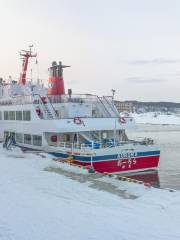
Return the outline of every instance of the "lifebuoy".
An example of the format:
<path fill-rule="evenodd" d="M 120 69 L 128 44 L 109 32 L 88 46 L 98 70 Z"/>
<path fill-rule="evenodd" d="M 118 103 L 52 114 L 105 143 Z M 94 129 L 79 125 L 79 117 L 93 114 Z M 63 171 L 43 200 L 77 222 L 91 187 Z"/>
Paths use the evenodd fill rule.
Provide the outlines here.
<path fill-rule="evenodd" d="M 57 142 L 57 135 L 52 135 L 51 138 L 51 142 L 55 142 L 53 143 Z"/>
<path fill-rule="evenodd" d="M 118 121 L 120 121 L 118 122 L 122 124 L 126 123 L 126 121 L 124 117 L 120 117 Z"/>
<path fill-rule="evenodd" d="M 79 125 L 80 124 L 84 123 L 83 122 L 79 117 L 75 117 L 74 119 L 74 123 Z"/>

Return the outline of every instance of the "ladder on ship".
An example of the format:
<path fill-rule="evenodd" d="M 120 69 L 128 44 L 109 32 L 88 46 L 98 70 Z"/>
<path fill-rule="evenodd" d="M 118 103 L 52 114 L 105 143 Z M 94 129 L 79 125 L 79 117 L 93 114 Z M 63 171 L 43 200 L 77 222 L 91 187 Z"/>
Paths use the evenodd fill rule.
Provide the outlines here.
<path fill-rule="evenodd" d="M 38 96 L 38 102 L 40 106 L 40 108 L 43 114 L 43 118 L 48 119 L 55 119 L 57 118 L 57 114 L 53 106 L 50 102 L 48 98 L 49 97 L 44 97 Z"/>
<path fill-rule="evenodd" d="M 106 105 L 105 107 L 105 105 L 102 98 L 101 98 L 97 96 L 98 102 L 100 105 L 99 104 L 101 111 L 102 109 L 103 115 L 110 117 L 111 117 L 111 114 L 108 110 Z"/>
<path fill-rule="evenodd" d="M 104 100 L 106 106 L 108 106 L 109 111 L 109 113 L 110 111 L 114 118 L 115 117 L 119 117 L 119 113 L 113 103 L 113 99 L 111 102 L 108 98 L 109 97 L 103 96 L 103 100 Z"/>
<path fill-rule="evenodd" d="M 50 109 L 49 108 L 48 104 L 47 103 L 45 104 L 46 103 L 43 104 L 44 110 L 44 111 L 48 119 L 54 119 L 53 115 Z"/>

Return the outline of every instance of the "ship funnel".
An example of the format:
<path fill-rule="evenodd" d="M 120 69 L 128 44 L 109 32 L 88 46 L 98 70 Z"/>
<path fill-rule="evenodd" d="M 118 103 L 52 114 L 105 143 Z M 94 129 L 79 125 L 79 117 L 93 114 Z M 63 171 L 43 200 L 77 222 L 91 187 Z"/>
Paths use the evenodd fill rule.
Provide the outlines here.
<path fill-rule="evenodd" d="M 58 65 L 55 60 L 54 62 L 53 60 L 52 65 L 49 69 L 49 73 L 48 90 L 48 95 L 61 95 L 65 94 L 64 84 L 63 73 L 63 68 L 69 67 L 71 66 L 62 65 L 62 61 L 61 63 L 60 61 Z"/>

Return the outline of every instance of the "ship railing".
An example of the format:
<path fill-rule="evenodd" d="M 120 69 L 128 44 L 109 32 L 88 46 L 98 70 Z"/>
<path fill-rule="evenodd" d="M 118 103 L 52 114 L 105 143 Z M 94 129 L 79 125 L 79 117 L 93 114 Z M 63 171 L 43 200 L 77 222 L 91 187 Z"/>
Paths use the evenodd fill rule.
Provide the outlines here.
<path fill-rule="evenodd" d="M 24 95 L 22 96 L 16 96 L 12 97 L 12 104 L 15 105 L 21 105 L 28 104 L 32 104 L 33 100 L 33 99 L 32 95 Z"/>
<path fill-rule="evenodd" d="M 86 151 L 90 152 L 95 149 L 92 146 L 92 144 L 76 143 L 70 143 L 62 142 L 58 142 L 57 144 L 58 148 L 59 146 L 62 150 L 69 151 L 73 152 L 79 150 L 79 151 L 88 152 Z"/>
<path fill-rule="evenodd" d="M 154 140 L 152 138 L 148 138 L 144 137 L 146 138 L 140 137 L 138 138 L 136 139 L 138 140 L 129 140 L 129 142 L 130 142 L 136 145 L 136 144 L 147 145 L 153 145 L 154 144 Z"/>
<path fill-rule="evenodd" d="M 72 102 L 76 103 L 89 102 L 93 102 L 97 101 L 97 97 L 96 95 L 86 94 L 79 94 L 75 95 L 70 95 L 72 96 L 66 95 L 49 95 L 48 98 L 49 102 L 53 104 L 54 103 L 65 103 Z M 35 101 L 38 102 L 38 96 L 41 96 L 38 94 L 28 94 L 26 95 L 17 95 L 1 99 L 0 100 L 0 104 L 7 105 L 11 104 L 15 105 L 26 104 L 31 104 Z"/>
<path fill-rule="evenodd" d="M 92 144 L 77 143 L 72 143 L 62 142 L 58 142 L 57 146 L 62 148 L 65 149 L 72 149 L 70 150 L 75 149 L 84 150 L 88 150 L 92 149 Z"/>
<path fill-rule="evenodd" d="M 73 151 L 79 150 L 85 152 L 89 152 L 93 151 L 97 149 L 101 149 L 110 148 L 117 146 L 125 145 L 126 144 L 130 142 L 124 141 L 123 143 L 123 141 L 119 143 L 112 142 L 110 143 L 96 143 L 98 142 L 94 143 L 88 143 L 90 144 L 83 143 L 79 144 L 75 143 L 68 143 L 62 142 L 58 142 L 58 147 L 60 147 L 66 151 L 70 151 L 75 152 Z"/>
<path fill-rule="evenodd" d="M 71 95 L 65 94 L 63 95 L 49 95 L 48 97 L 50 102 L 53 103 L 66 103 L 71 102 L 75 103 L 90 102 L 97 101 L 97 97 L 96 95 L 88 94 L 75 94 Z"/>
<path fill-rule="evenodd" d="M 107 97 L 103 96 L 104 97 L 98 97 L 97 95 L 85 94 L 74 94 L 72 95 L 50 95 L 48 96 L 49 102 L 53 104 L 60 103 L 81 103 L 79 104 L 87 103 L 92 105 L 94 112 L 98 112 L 99 117 L 100 116 L 107 117 L 119 117 L 119 114 L 116 108 L 113 103 L 112 97 L 108 96 Z"/>
<path fill-rule="evenodd" d="M 110 109 L 111 114 L 113 114 L 113 116 L 118 117 L 120 116 L 120 114 L 117 109 L 115 105 L 114 106 L 114 101 L 112 96 L 103 96 L 103 99 L 105 103 L 108 107 L 109 111 Z"/>
<path fill-rule="evenodd" d="M 97 149 L 111 148 L 117 146 L 123 145 L 128 143 L 130 143 L 126 141 L 122 142 L 124 141 L 117 143 L 113 142 L 105 143 L 100 142 L 88 143 L 75 143 L 59 142 L 58 141 L 57 146 L 66 151 L 71 151 L 73 152 L 77 150 L 83 151 L 87 152 L 85 151 L 91 151 Z"/>
<path fill-rule="evenodd" d="M 6 98 L 0 99 L 0 105 L 18 105 L 31 104 L 33 103 L 33 99 L 32 95 L 16 95 L 18 96 L 13 96 L 10 98 Z"/>
<path fill-rule="evenodd" d="M 100 149 L 109 148 L 126 145 L 131 143 L 134 145 L 140 145 L 138 144 L 145 145 L 153 145 L 154 143 L 154 141 L 150 138 L 145 138 L 141 140 L 132 140 L 120 141 L 118 142 L 112 141 L 105 143 L 101 142 L 83 143 L 72 143 L 62 142 L 58 142 L 57 146 L 67 151 L 69 151 L 69 150 L 73 152 L 77 150 L 83 151 L 84 152 L 88 151 L 90 152 L 96 149 Z"/>
<path fill-rule="evenodd" d="M 77 94 L 73 95 L 53 95 L 46 97 L 48 103 L 51 109 L 52 112 L 52 109 L 54 114 L 54 118 L 63 118 L 58 116 L 55 109 L 54 108 L 53 104 L 56 103 L 70 103 L 68 102 L 78 103 L 82 104 L 83 103 L 91 104 L 94 111 L 90 117 L 95 118 L 101 117 L 105 118 L 109 118 L 118 117 L 118 113 L 117 115 L 112 111 L 115 111 L 111 105 L 112 104 L 113 106 L 113 104 L 109 98 L 104 98 L 106 97 L 99 98 L 98 96 L 89 94 Z M 29 94 L 27 95 L 17 95 L 7 99 L 0 99 L 0 105 L 15 105 L 34 104 L 40 104 L 41 102 L 41 96 L 38 94 Z M 86 116 L 81 116 L 84 117 Z"/>

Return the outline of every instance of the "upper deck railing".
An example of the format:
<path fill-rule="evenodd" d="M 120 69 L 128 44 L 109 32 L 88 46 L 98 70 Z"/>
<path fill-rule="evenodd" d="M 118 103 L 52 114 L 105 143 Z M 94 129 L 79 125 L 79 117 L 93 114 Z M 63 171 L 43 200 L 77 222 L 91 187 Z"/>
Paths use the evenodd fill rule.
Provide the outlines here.
<path fill-rule="evenodd" d="M 137 140 L 131 140 L 115 142 L 116 141 L 110 141 L 106 143 L 100 142 L 98 141 L 86 144 L 84 143 L 73 143 L 61 142 L 57 142 L 57 147 L 58 147 L 62 148 L 60 149 L 66 151 L 70 151 L 74 152 L 78 150 L 83 151 L 89 151 L 90 153 L 96 149 L 112 148 L 113 147 L 124 146 L 128 144 L 137 145 L 153 145 L 154 143 L 152 139 L 148 138 L 141 138 Z"/>
<path fill-rule="evenodd" d="M 98 100 L 98 97 L 96 95 L 88 94 L 75 94 L 71 95 L 66 94 L 62 95 L 49 95 L 48 97 L 50 102 L 53 103 L 66 103 L 70 102 L 77 103 L 90 102 L 94 102 Z"/>
<path fill-rule="evenodd" d="M 15 96 L 6 98 L 0 98 L 0 104 L 1 106 L 6 105 L 20 105 L 33 104 L 34 99 L 33 95 L 19 95 Z"/>
<path fill-rule="evenodd" d="M 86 94 L 77 94 L 69 96 L 70 95 L 64 94 L 66 95 L 51 95 L 47 96 L 49 100 L 52 104 L 59 103 L 66 103 L 70 102 L 77 103 L 90 102 L 94 102 L 98 101 L 98 97 L 96 95 Z M 36 102 L 39 96 L 40 98 L 40 95 L 38 94 L 30 94 L 28 95 L 18 95 L 10 97 L 4 98 L 0 98 L 0 105 L 16 105 L 33 104 L 35 100 Z"/>
<path fill-rule="evenodd" d="M 6 98 L 0 98 L 0 105 L 3 106 L 10 105 L 14 105 L 41 104 L 42 106 L 42 99 L 46 99 L 46 105 L 48 105 L 51 110 L 53 115 L 57 118 L 70 118 L 67 116 L 63 116 L 58 116 L 56 112 L 55 107 L 56 104 L 77 103 L 81 105 L 84 104 L 90 104 L 92 107 L 92 112 L 93 110 L 97 113 L 93 114 L 93 112 L 91 117 L 111 118 L 114 117 L 119 117 L 119 114 L 116 108 L 113 103 L 112 98 L 113 97 L 99 97 L 95 95 L 90 94 L 86 94 L 64 95 L 54 95 L 43 97 L 42 97 L 38 94 L 30 94 L 28 95 L 17 95 L 12 97 Z M 86 117 L 84 116 L 77 116 L 80 117 Z"/>

